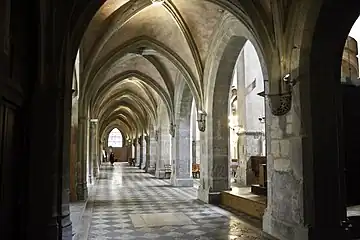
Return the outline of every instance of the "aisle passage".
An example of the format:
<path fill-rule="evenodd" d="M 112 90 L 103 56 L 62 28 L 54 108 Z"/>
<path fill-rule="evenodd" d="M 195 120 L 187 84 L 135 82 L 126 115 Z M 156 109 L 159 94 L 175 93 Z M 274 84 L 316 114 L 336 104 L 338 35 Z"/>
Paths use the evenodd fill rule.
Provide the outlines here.
<path fill-rule="evenodd" d="M 92 208 L 91 222 L 88 239 L 100 240 L 105 239 L 156 239 L 160 240 L 182 239 L 186 240 L 197 239 L 251 239 L 268 239 L 261 237 L 261 233 L 225 211 L 213 206 L 196 201 L 196 188 L 177 188 L 169 186 L 169 181 L 156 179 L 152 175 L 144 173 L 136 168 L 127 166 L 127 164 L 120 163 L 112 167 L 108 165 L 102 166 L 100 177 L 93 190 L 93 195 L 90 199 Z"/>

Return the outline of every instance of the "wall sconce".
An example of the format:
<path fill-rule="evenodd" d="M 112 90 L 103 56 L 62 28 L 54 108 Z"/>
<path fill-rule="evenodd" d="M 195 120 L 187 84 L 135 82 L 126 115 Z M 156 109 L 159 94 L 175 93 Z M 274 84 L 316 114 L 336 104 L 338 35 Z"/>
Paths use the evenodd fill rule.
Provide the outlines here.
<path fill-rule="evenodd" d="M 260 122 L 261 123 L 265 123 L 265 117 L 259 117 L 258 119 Z"/>
<path fill-rule="evenodd" d="M 245 129 L 241 126 L 235 126 L 234 129 L 235 132 L 238 136 L 245 132 Z"/>
<path fill-rule="evenodd" d="M 197 119 L 198 125 L 198 127 L 199 131 L 204 132 L 206 128 L 206 118 L 207 114 L 203 111 L 198 111 Z"/>
<path fill-rule="evenodd" d="M 159 132 L 157 129 L 155 132 L 155 140 L 158 141 L 159 139 Z"/>
<path fill-rule="evenodd" d="M 169 128 L 169 132 L 172 137 L 176 136 L 175 135 L 175 129 L 176 125 L 175 125 L 172 123 L 171 123 Z"/>
<path fill-rule="evenodd" d="M 283 84 L 285 84 L 286 90 L 285 92 L 281 92 L 276 94 L 265 94 L 265 92 L 262 92 L 258 94 L 259 96 L 266 97 L 269 101 L 269 106 L 273 115 L 277 116 L 281 116 L 286 114 L 291 110 L 292 98 L 292 91 L 293 87 L 297 84 L 297 80 L 292 78 L 290 73 L 285 75 L 282 79 Z"/>

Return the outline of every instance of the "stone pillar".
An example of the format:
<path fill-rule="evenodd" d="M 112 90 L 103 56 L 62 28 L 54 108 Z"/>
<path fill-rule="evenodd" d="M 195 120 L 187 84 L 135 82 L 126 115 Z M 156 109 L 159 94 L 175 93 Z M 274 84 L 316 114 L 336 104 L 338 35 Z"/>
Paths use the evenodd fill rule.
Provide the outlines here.
<path fill-rule="evenodd" d="M 196 152 L 195 151 L 196 155 L 196 159 L 195 160 L 196 164 L 200 164 L 200 160 L 201 148 L 200 140 L 196 140 L 195 144 Z"/>
<path fill-rule="evenodd" d="M 136 166 L 138 167 L 140 166 L 141 156 L 140 149 L 141 147 L 139 143 L 139 138 L 136 138 L 135 140 L 136 156 Z"/>
<path fill-rule="evenodd" d="M 143 135 L 138 138 L 139 150 L 140 159 L 139 164 L 139 169 L 143 169 L 142 168 L 144 161 L 144 142 Z"/>
<path fill-rule="evenodd" d="M 136 140 L 134 139 L 132 139 L 131 147 L 132 151 L 132 158 L 135 159 L 135 167 L 136 165 L 137 154 L 136 145 Z"/>
<path fill-rule="evenodd" d="M 59 223 L 61 230 L 61 234 L 62 240 L 72 240 L 72 223 L 70 217 L 70 209 L 69 205 L 70 199 L 70 165 L 72 162 L 70 161 L 71 157 L 70 152 L 71 154 L 72 138 L 72 111 L 70 110 L 68 111 L 64 111 L 64 124 L 63 126 L 64 130 L 62 142 L 63 143 L 62 150 L 62 176 L 60 176 L 60 181 L 62 181 L 61 188 L 61 208 L 60 219 Z M 72 101 L 72 96 L 70 91 L 65 91 L 64 103 L 65 109 L 71 109 Z"/>
<path fill-rule="evenodd" d="M 150 138 L 149 136 L 145 136 L 145 157 L 146 155 L 145 162 L 145 171 L 148 172 L 150 163 Z"/>
<path fill-rule="evenodd" d="M 92 170 L 91 167 L 93 181 L 95 181 L 98 175 L 99 169 L 99 164 L 98 160 L 99 158 L 98 149 L 99 151 L 98 144 L 98 120 L 96 119 L 91 119 L 90 122 L 90 161 L 92 166 Z"/>
<path fill-rule="evenodd" d="M 230 189 L 230 184 L 229 177 L 230 173 L 229 168 L 229 136 L 227 108 L 223 107 L 226 101 L 227 103 L 227 99 L 218 98 L 214 100 L 214 108 L 217 108 L 216 120 L 212 115 L 212 111 L 208 113 L 206 124 L 206 131 L 200 133 L 201 150 L 200 161 L 200 185 L 198 191 L 198 199 L 206 203 L 219 204 L 220 202 L 220 192 Z"/>
<path fill-rule="evenodd" d="M 165 168 L 164 168 L 166 164 L 170 164 L 171 152 L 171 145 L 170 140 L 171 142 L 171 136 L 167 127 L 162 125 L 161 127 L 161 131 L 158 138 L 158 150 L 157 148 L 158 158 L 156 164 L 156 169 L 155 176 L 158 178 L 164 178 L 165 176 Z"/>
<path fill-rule="evenodd" d="M 91 131 L 90 119 L 88 117 L 87 120 L 87 125 L 85 139 L 86 149 L 86 153 L 87 171 L 88 184 L 92 184 L 94 183 L 93 172 L 93 162 L 91 158 L 91 141 L 90 137 Z"/>
<path fill-rule="evenodd" d="M 77 183 L 77 155 L 78 137 L 77 132 L 78 134 L 78 121 L 79 123 L 78 116 L 79 111 L 78 106 L 78 97 L 74 98 L 73 98 L 72 102 L 71 117 L 71 123 L 70 144 L 70 158 L 69 156 L 70 162 L 69 167 L 70 183 L 70 201 L 76 201 L 77 199 L 77 193 L 76 189 Z"/>
<path fill-rule="evenodd" d="M 87 118 L 83 116 L 81 116 L 80 118 L 79 116 L 77 139 L 77 158 L 76 171 L 77 181 L 76 186 L 77 200 L 86 200 L 88 196 L 87 179 L 87 168 L 86 147 L 86 136 L 87 122 Z"/>
<path fill-rule="evenodd" d="M 188 187 L 193 186 L 193 180 L 190 171 L 191 157 L 191 153 L 190 124 L 190 115 L 187 119 L 182 119 L 179 121 L 179 125 L 175 130 L 175 137 L 171 139 L 173 143 L 172 146 L 173 153 L 172 156 L 172 170 L 171 181 L 172 185 L 177 186 L 186 186 Z"/>
<path fill-rule="evenodd" d="M 155 139 L 158 137 L 154 136 L 150 136 L 148 147 L 149 147 L 150 154 L 149 158 L 150 156 L 148 171 L 150 173 L 155 173 L 155 168 L 157 161 L 158 158 L 157 153 L 157 149 L 159 145 L 157 140 Z"/>
<path fill-rule="evenodd" d="M 236 77 L 237 75 L 237 114 L 238 118 L 237 121 L 237 125 L 242 127 L 245 132 L 246 130 L 246 97 L 247 93 L 246 82 L 246 77 L 245 54 L 245 46 L 240 54 L 235 70 L 237 72 Z M 237 132 L 238 137 L 237 146 L 238 154 L 237 152 L 239 165 L 237 169 L 236 178 L 237 183 L 243 186 L 247 186 L 247 181 L 248 165 L 249 157 L 247 154 L 247 138 L 244 132 Z"/>
<path fill-rule="evenodd" d="M 147 157 L 147 146 L 146 137 L 147 136 L 143 135 L 142 143 L 143 147 L 142 148 L 143 154 L 143 158 L 141 166 L 141 169 L 146 169 Z"/>

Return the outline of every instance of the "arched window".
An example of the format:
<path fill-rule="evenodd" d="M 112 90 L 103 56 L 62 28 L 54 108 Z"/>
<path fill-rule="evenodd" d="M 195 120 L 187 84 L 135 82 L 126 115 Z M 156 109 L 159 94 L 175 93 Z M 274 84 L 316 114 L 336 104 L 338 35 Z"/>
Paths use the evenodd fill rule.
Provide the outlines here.
<path fill-rule="evenodd" d="M 121 132 L 116 128 L 114 128 L 110 133 L 108 139 L 108 147 L 122 147 L 123 145 L 123 138 Z"/>

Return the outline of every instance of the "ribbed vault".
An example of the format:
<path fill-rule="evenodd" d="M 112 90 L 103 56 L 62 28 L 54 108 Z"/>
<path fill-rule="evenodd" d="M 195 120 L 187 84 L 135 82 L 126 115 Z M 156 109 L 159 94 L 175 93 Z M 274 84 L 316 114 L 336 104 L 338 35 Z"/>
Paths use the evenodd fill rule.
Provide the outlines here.
<path fill-rule="evenodd" d="M 157 114 L 160 105 L 165 105 L 170 123 L 175 123 L 175 90 L 182 81 L 186 83 L 194 99 L 198 111 L 205 111 L 205 97 L 206 80 L 204 76 L 206 70 L 205 65 L 213 53 L 211 47 L 218 27 L 221 21 L 229 12 L 254 35 L 260 47 L 265 43 L 272 43 L 274 39 L 271 22 L 271 8 L 266 1 L 251 2 L 239 4 L 235 1 L 215 0 L 167 0 L 160 3 L 154 4 L 152 0 L 107 0 L 94 16 L 83 38 L 81 46 L 81 58 L 83 63 L 83 71 L 80 85 L 84 92 L 80 96 L 80 114 L 85 115 L 88 111 L 92 118 L 99 119 L 101 135 L 109 132 L 109 127 L 118 124 L 126 125 L 120 129 L 126 137 L 137 137 L 144 133 L 152 131 L 149 127 L 156 126 Z M 268 49 L 261 49 L 264 55 L 271 52 L 271 44 L 264 44 Z"/>

